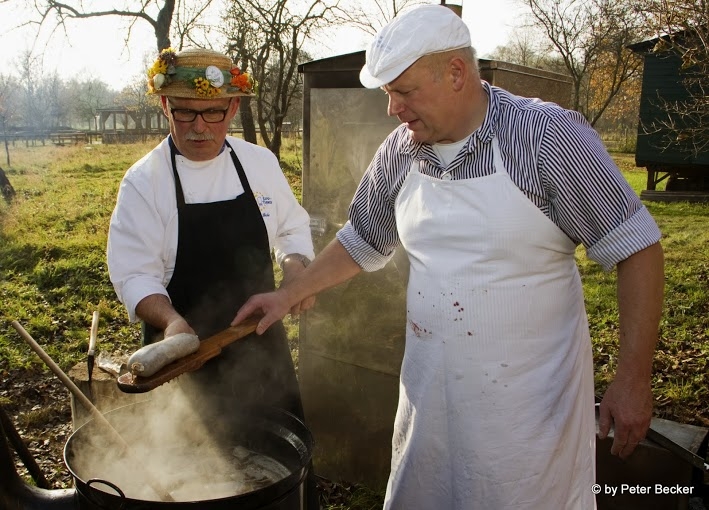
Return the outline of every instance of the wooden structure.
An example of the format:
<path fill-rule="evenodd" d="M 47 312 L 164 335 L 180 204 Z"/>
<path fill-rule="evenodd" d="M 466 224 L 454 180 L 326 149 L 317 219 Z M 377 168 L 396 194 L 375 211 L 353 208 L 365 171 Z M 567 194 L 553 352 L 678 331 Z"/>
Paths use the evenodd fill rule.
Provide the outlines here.
<path fill-rule="evenodd" d="M 50 141 L 56 145 L 63 146 L 68 144 L 75 145 L 82 143 L 87 143 L 89 140 L 89 136 L 87 132 L 83 131 L 75 131 L 63 131 L 53 132 L 49 134 Z"/>
<path fill-rule="evenodd" d="M 605 439 L 596 439 L 596 482 L 602 489 L 596 497 L 597 510 L 688 510 L 695 507 L 690 505 L 690 497 L 702 497 L 702 493 L 709 485 L 704 484 L 702 470 L 694 466 L 674 450 L 670 450 L 648 438 L 643 439 L 629 458 L 624 460 L 610 453 L 614 437 L 612 428 L 609 434 Z M 701 458 L 706 458 L 709 438 L 709 429 L 654 417 L 650 425 L 656 435 L 660 435 L 673 442 L 690 454 L 695 454 Z M 657 489 L 657 485 L 664 488 L 682 486 L 683 490 L 661 493 Z M 632 491 L 631 487 L 647 488 L 643 491 L 638 490 Z M 597 406 L 596 410 L 597 430 L 599 417 Z"/>
<path fill-rule="evenodd" d="M 668 119 L 668 112 L 663 108 L 663 104 L 684 101 L 691 97 L 684 82 L 685 74 L 681 67 L 682 63 L 680 56 L 671 50 L 657 52 L 653 51 L 659 40 L 655 38 L 630 45 L 629 48 L 643 57 L 644 65 L 640 103 L 638 135 L 635 157 L 637 166 L 647 168 L 647 189 L 641 192 L 641 198 L 649 200 L 666 201 L 674 201 L 683 200 L 709 202 L 709 152 L 694 154 L 690 147 L 668 143 L 669 129 L 650 130 L 646 129 L 654 123 Z M 658 191 L 657 186 L 665 180 L 665 191 Z M 675 117 L 674 121 L 681 125 L 684 120 Z"/>
<path fill-rule="evenodd" d="M 479 59 L 478 64 L 481 78 L 492 85 L 502 88 L 521 96 L 539 98 L 543 100 L 553 102 L 565 108 L 571 108 L 572 92 L 572 79 L 566 75 L 497 60 Z"/>
<path fill-rule="evenodd" d="M 138 110 L 122 107 L 97 109 L 97 130 L 101 135 L 103 143 L 109 144 L 116 143 L 130 143 L 138 141 L 143 141 L 150 136 L 165 136 L 169 131 L 169 124 L 163 113 L 162 109 L 158 107 L 148 107 Z"/>

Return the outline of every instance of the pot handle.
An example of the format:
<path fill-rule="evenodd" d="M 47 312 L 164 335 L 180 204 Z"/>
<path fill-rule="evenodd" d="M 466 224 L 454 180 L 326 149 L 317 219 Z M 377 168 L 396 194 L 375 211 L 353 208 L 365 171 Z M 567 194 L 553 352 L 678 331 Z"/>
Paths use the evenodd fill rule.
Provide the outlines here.
<path fill-rule="evenodd" d="M 85 496 L 89 499 L 91 503 L 100 508 L 105 509 L 110 508 L 105 506 L 100 502 L 95 499 L 93 495 L 93 490 L 99 490 L 92 488 L 92 484 L 96 483 L 103 484 L 113 489 L 118 495 L 122 499 L 126 499 L 126 497 L 122 490 L 115 484 L 106 480 L 101 479 L 97 478 L 92 478 L 94 479 L 89 479 L 86 483 L 88 489 Z"/>

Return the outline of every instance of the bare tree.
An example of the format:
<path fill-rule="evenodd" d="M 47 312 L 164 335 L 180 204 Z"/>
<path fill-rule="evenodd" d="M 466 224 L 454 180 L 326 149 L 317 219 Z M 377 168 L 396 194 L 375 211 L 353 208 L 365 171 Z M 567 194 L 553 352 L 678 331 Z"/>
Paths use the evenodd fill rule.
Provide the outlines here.
<path fill-rule="evenodd" d="M 69 101 L 73 116 L 82 123 L 86 123 L 87 129 L 98 129 L 96 117 L 99 108 L 107 107 L 111 105 L 116 94 L 108 88 L 107 84 L 97 79 L 92 79 L 81 81 L 74 79 L 69 82 L 67 86 L 71 93 Z"/>
<path fill-rule="evenodd" d="M 300 96 L 301 88 L 297 67 L 301 59 L 303 45 L 315 30 L 328 26 L 334 18 L 333 10 L 337 7 L 337 3 L 328 3 L 321 0 L 314 0 L 296 5 L 297 12 L 291 11 L 289 7 L 297 3 L 286 0 L 232 0 L 224 17 L 224 30 L 228 40 L 228 51 L 241 69 L 252 73 L 258 85 L 258 92 L 255 101 L 256 120 L 262 138 L 267 147 L 280 159 L 280 150 L 282 142 L 282 125 L 289 109 Z M 241 120 L 245 130 L 245 139 L 254 142 L 247 137 L 249 101 L 243 101 Z"/>
<path fill-rule="evenodd" d="M 522 0 L 531 12 L 532 25 L 544 31 L 550 44 L 550 50 L 559 54 L 573 82 L 573 108 L 582 113 L 593 126 L 597 122 L 625 81 L 639 73 L 642 62 L 627 46 L 637 40 L 641 31 L 641 20 L 630 2 L 625 0 Z"/>
<path fill-rule="evenodd" d="M 18 61 L 18 73 L 20 77 L 20 89 L 22 93 L 21 107 L 19 112 L 25 128 L 34 132 L 40 131 L 43 126 L 43 102 L 40 96 L 35 77 L 43 75 L 43 65 L 40 57 L 35 56 L 29 51 L 25 51 L 20 57 Z"/>
<path fill-rule="evenodd" d="M 42 127 L 48 126 L 52 128 L 69 126 L 70 122 L 70 102 L 69 97 L 70 93 L 66 85 L 59 77 L 58 73 L 55 71 L 44 77 L 39 87 L 36 88 L 36 98 L 40 103 L 42 110 Z"/>
<path fill-rule="evenodd" d="M 210 33 L 215 29 L 214 25 L 208 21 L 208 12 L 212 6 L 211 0 L 204 2 L 199 2 L 195 3 L 186 1 L 178 2 L 173 17 L 173 30 L 176 40 L 173 44 L 174 49 L 180 50 L 187 46 L 192 46 L 207 47 Z"/>
<path fill-rule="evenodd" d="M 680 82 L 687 94 L 679 94 L 679 99 L 658 98 L 659 105 L 666 115 L 642 125 L 646 132 L 660 134 L 664 149 L 676 149 L 689 153 L 694 157 L 709 151 L 709 6 L 705 0 L 652 0 L 639 3 L 638 10 L 655 33 L 658 42 L 652 50 L 657 56 L 677 59 Z"/>
<path fill-rule="evenodd" d="M 536 31 L 530 27 L 523 27 L 514 32 L 506 44 L 495 48 L 489 55 L 490 58 L 534 68 L 543 69 L 549 69 L 549 54 L 545 51 L 546 43 L 539 38 Z"/>
<path fill-rule="evenodd" d="M 128 41 L 133 26 L 140 20 L 148 22 L 154 30 L 158 51 L 171 46 L 170 32 L 174 14 L 176 9 L 181 13 L 193 12 L 194 18 L 181 19 L 181 33 L 180 41 L 183 41 L 189 28 L 197 23 L 197 18 L 201 16 L 212 0 L 200 0 L 199 4 L 185 0 L 137 0 L 128 2 L 129 6 L 124 9 L 104 9 L 100 8 L 92 9 L 84 0 L 68 0 L 64 2 L 53 0 L 34 0 L 36 8 L 40 15 L 40 25 L 52 21 L 66 30 L 65 23 L 68 19 L 81 19 L 108 16 L 120 16 L 129 19 L 129 26 L 126 37 Z M 191 5 L 189 9 L 181 9 L 182 3 Z M 101 2 L 99 6 L 104 7 Z"/>
<path fill-rule="evenodd" d="M 430 4 L 430 1 L 420 0 L 372 0 L 368 2 L 353 1 L 355 2 L 341 4 L 334 10 L 337 17 L 337 23 L 344 24 L 357 28 L 370 35 L 374 35 L 400 12 L 416 5 Z"/>
<path fill-rule="evenodd" d="M 17 79 L 13 77 L 0 74 L 0 120 L 3 136 L 6 155 L 7 166 L 11 165 L 8 140 L 8 124 L 13 122 L 14 118 L 19 107 L 19 98 L 16 96 L 19 89 Z"/>

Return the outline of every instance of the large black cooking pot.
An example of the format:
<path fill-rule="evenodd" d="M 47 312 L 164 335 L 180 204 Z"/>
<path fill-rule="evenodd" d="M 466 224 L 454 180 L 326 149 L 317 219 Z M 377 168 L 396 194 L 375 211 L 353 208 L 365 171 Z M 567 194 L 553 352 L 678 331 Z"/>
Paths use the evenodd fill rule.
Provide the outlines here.
<path fill-rule="evenodd" d="M 211 438 L 216 438 L 226 451 L 235 447 L 244 448 L 275 460 L 288 470 L 287 476 L 264 487 L 240 494 L 212 499 L 208 496 L 195 501 L 164 501 L 157 497 L 144 499 L 129 496 L 131 487 L 121 487 L 112 480 L 96 477 L 90 462 L 85 461 L 86 456 L 103 459 L 121 448 L 120 444 L 106 437 L 106 425 L 93 420 L 83 425 L 71 435 L 64 448 L 64 461 L 74 479 L 79 501 L 79 508 L 89 510 L 103 509 L 138 510 L 156 509 L 253 510 L 299 510 L 305 508 L 304 497 L 305 481 L 313 447 L 312 436 L 302 421 L 286 411 L 270 408 L 236 408 L 220 415 L 210 415 L 203 410 L 188 417 L 181 417 L 180 421 L 189 426 L 192 419 L 199 426 L 207 425 Z M 141 411 L 148 411 L 151 405 L 150 400 L 122 407 L 105 414 L 106 418 L 122 437 L 134 437 L 135 427 L 140 427 Z M 154 467 L 147 468 L 143 461 L 153 456 L 151 441 L 143 445 L 131 438 L 131 460 L 128 469 L 145 470 L 144 477 L 148 479 L 158 478 L 159 473 L 150 472 Z M 174 469 L 175 465 L 168 461 L 164 467 Z M 180 446 L 181 450 L 189 448 L 189 444 Z"/>

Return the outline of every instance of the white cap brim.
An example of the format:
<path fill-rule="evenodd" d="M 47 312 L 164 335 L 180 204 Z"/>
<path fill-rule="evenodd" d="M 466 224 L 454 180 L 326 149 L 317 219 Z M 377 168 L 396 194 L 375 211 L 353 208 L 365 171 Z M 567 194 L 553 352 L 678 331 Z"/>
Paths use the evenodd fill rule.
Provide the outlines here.
<path fill-rule="evenodd" d="M 409 63 L 408 62 L 387 70 L 374 77 L 369 71 L 366 65 L 360 70 L 360 81 L 365 88 L 372 89 L 379 88 L 392 82 L 402 74 L 412 65 L 416 62 Z"/>

